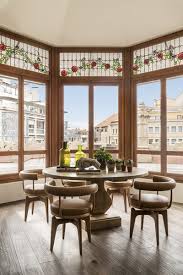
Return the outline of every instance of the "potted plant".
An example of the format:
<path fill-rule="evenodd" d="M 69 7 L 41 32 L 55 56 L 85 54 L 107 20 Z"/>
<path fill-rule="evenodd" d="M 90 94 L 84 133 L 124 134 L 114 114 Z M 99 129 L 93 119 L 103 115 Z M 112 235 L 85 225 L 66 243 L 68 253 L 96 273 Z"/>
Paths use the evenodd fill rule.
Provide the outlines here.
<path fill-rule="evenodd" d="M 94 158 L 98 160 L 97 161 L 101 164 L 100 168 L 103 170 L 104 170 L 106 166 L 106 162 L 112 159 L 112 155 L 106 151 L 104 147 L 99 148 L 101 149 L 96 150 L 95 155 L 94 153 Z"/>
<path fill-rule="evenodd" d="M 119 172 L 121 170 L 122 162 L 122 160 L 120 159 L 116 159 L 116 168 Z"/>
<path fill-rule="evenodd" d="M 113 159 L 109 159 L 107 162 L 108 171 L 110 172 L 114 172 L 116 161 Z"/>
<path fill-rule="evenodd" d="M 128 172 L 132 172 L 133 164 L 133 160 L 129 159 L 126 161 L 126 164 Z"/>
<path fill-rule="evenodd" d="M 126 171 L 126 163 L 124 159 L 123 159 L 121 163 L 121 169 L 123 172 Z"/>

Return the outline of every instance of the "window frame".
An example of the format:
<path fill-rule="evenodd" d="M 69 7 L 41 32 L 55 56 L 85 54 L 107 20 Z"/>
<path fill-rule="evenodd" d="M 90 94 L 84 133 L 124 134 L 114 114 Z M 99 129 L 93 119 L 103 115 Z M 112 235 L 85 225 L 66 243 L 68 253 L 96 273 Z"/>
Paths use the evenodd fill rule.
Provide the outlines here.
<path fill-rule="evenodd" d="M 59 136 L 59 142 L 60 140 L 59 146 L 61 147 L 62 143 L 64 140 L 64 86 L 87 86 L 89 87 L 88 104 L 88 128 L 89 132 L 88 139 L 88 150 L 84 150 L 85 153 L 88 153 L 89 157 L 91 157 L 92 158 L 96 150 L 94 150 L 94 87 L 97 86 L 118 86 L 118 129 L 119 129 L 117 134 L 118 136 L 118 149 L 112 150 L 106 150 L 111 153 L 118 154 L 119 159 L 120 158 L 124 156 L 124 131 L 121 130 L 124 129 L 124 115 L 122 118 L 122 114 L 124 106 L 124 99 L 122 87 L 122 82 L 121 78 L 113 80 L 114 79 L 107 80 L 101 79 L 95 80 L 89 79 L 83 80 L 85 79 L 76 79 L 71 78 L 69 79 L 65 79 L 60 82 L 60 99 L 59 110 L 60 108 L 59 115 L 60 126 L 59 129 L 60 129 Z M 71 150 L 71 153 L 74 153 L 78 150 Z"/>
<path fill-rule="evenodd" d="M 3 156 L 9 156 L 14 155 L 18 157 L 18 171 L 14 173 L 5 173 L 0 175 L 0 181 L 4 182 L 5 180 L 10 181 L 12 181 L 18 178 L 18 175 L 20 171 L 24 169 L 24 156 L 26 155 L 43 154 L 45 155 L 45 165 L 48 166 L 49 162 L 48 145 L 49 133 L 48 135 L 49 130 L 48 109 L 48 100 L 49 82 L 47 78 L 43 75 L 38 75 L 37 77 L 33 76 L 27 72 L 25 74 L 21 75 L 18 73 L 14 73 L 0 69 L 0 75 L 4 76 L 5 77 L 12 77 L 17 79 L 18 81 L 18 149 L 15 151 L 0 151 L 0 157 Z M 24 82 L 27 81 L 46 84 L 45 85 L 46 89 L 45 90 L 45 97 L 46 101 L 45 103 L 46 109 L 45 107 L 46 112 L 45 119 L 46 124 L 45 131 L 45 149 L 43 150 L 24 150 Z"/>

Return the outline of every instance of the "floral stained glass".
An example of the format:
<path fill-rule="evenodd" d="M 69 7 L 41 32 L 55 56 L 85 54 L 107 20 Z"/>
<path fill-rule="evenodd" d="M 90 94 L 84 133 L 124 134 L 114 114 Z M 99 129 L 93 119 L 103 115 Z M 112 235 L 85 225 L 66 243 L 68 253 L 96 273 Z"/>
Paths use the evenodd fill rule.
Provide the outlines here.
<path fill-rule="evenodd" d="M 141 49 L 135 50 L 133 54 L 133 70 L 134 74 L 138 74 L 145 73 L 162 69 L 164 69 L 180 65 L 183 65 L 183 37 L 180 37 L 175 39 L 167 41 Z"/>
<path fill-rule="evenodd" d="M 7 37 L 3 35 L 0 35 L 0 64 L 3 64 L 15 67 L 32 71 L 47 74 L 49 71 L 49 54 L 48 50 L 47 50 L 24 43 L 18 41 Z"/>
<path fill-rule="evenodd" d="M 93 53 L 67 52 L 63 52 L 61 53 L 60 54 L 60 75 L 63 77 L 70 77 L 93 76 L 122 76 L 123 69 L 122 64 L 122 54 L 121 52 Z"/>

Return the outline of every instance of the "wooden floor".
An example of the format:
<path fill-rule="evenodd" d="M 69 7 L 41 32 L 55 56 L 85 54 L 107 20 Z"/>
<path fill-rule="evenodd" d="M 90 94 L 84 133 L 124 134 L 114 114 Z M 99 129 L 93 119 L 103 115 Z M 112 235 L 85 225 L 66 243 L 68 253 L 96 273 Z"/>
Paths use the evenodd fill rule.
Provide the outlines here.
<path fill-rule="evenodd" d="M 183 274 L 183 207 L 178 205 L 173 205 L 169 212 L 169 235 L 168 239 L 166 238 L 162 221 L 160 217 L 160 243 L 159 250 L 156 246 L 154 227 L 153 220 L 149 217 L 145 217 L 144 231 L 140 231 L 140 217 L 137 218 L 132 241 L 129 238 L 129 224 L 130 218 L 129 214 L 125 214 L 122 199 L 121 197 L 114 197 L 114 205 L 112 211 L 118 212 L 122 218 L 122 227 L 111 230 L 105 230 L 96 232 L 92 234 L 92 243 L 90 244 L 87 240 L 86 234 L 83 230 L 83 256 L 79 256 L 78 242 L 76 228 L 69 224 L 67 227 L 65 240 L 61 240 L 61 227 L 57 232 L 56 241 L 53 254 L 49 252 L 50 232 L 50 224 L 46 223 L 44 208 L 40 202 L 35 205 L 35 212 L 33 216 L 29 212 L 27 224 L 23 222 L 24 212 L 24 203 L 20 202 L 0 207 L 0 274 L 4 275 L 9 274 L 39 274 L 54 275 L 58 274 L 67 275 L 109 275 L 138 274 L 149 275 L 153 274 L 164 275 Z"/>

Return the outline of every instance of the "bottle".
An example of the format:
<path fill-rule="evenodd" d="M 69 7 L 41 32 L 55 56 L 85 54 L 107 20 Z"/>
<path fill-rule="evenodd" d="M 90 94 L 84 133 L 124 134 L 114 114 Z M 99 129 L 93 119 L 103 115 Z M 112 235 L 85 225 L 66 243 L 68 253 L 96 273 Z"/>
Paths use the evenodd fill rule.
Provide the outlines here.
<path fill-rule="evenodd" d="M 81 158 L 85 158 L 86 156 L 86 155 L 82 150 L 82 145 L 78 145 L 78 150 L 75 154 L 75 163 Z"/>
<path fill-rule="evenodd" d="M 66 141 L 63 142 L 63 146 L 59 151 L 59 161 L 60 167 L 70 167 L 71 156 L 70 155 L 70 151 L 69 149 Z"/>

